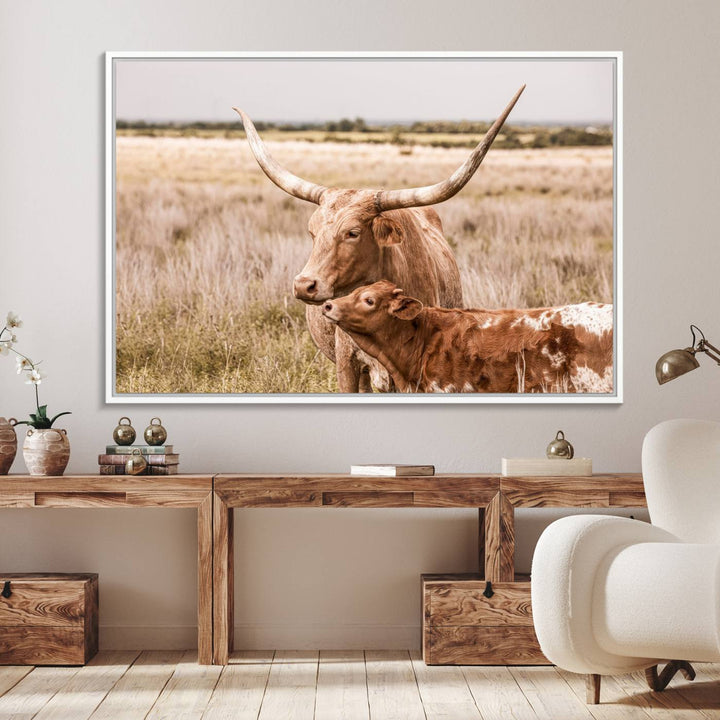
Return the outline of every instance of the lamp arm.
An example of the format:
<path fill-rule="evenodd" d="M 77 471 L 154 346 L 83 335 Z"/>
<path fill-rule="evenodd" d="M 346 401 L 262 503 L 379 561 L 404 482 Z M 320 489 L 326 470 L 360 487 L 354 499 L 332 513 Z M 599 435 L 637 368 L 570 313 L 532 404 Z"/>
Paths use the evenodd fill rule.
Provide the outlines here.
<path fill-rule="evenodd" d="M 720 350 L 703 338 L 698 344 L 697 349 L 703 352 L 716 362 L 720 366 Z"/>

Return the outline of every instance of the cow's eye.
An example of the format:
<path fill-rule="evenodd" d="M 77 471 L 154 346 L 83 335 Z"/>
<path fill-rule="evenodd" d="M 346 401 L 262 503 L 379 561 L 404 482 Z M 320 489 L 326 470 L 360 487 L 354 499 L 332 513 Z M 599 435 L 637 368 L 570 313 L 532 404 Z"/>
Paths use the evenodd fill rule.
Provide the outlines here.
<path fill-rule="evenodd" d="M 356 229 L 353 229 L 348 231 L 347 236 L 354 239 L 358 238 L 360 235 L 360 230 Z"/>
<path fill-rule="evenodd" d="M 365 303 L 369 306 L 373 306 L 375 303 L 374 299 L 370 297 L 369 297 L 365 299 Z"/>

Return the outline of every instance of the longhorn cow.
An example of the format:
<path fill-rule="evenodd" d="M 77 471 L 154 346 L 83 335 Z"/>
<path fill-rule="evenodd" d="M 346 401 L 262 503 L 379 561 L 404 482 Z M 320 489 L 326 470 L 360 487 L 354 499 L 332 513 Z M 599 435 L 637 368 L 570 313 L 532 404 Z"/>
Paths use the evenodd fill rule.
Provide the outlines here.
<path fill-rule="evenodd" d="M 373 386 L 382 391 L 395 391 L 392 378 L 384 367 L 361 350 L 353 340 L 322 314 L 322 306 L 326 301 L 346 295 L 357 288 L 384 279 L 399 285 L 428 306 L 463 307 L 463 298 L 459 272 L 454 255 L 444 236 L 440 216 L 429 206 L 450 199 L 464 187 L 476 171 L 524 89 L 523 85 L 464 163 L 447 179 L 434 185 L 410 189 L 388 190 L 347 189 L 322 186 L 296 176 L 280 165 L 271 155 L 258 134 L 250 118 L 240 109 L 232 108 L 240 115 L 250 147 L 258 164 L 271 181 L 292 196 L 319 205 L 310 219 L 308 228 L 314 244 L 306 265 L 294 279 L 294 296 L 307 304 L 306 317 L 310 333 L 317 347 L 336 364 L 338 387 L 341 393 L 372 392 Z"/>

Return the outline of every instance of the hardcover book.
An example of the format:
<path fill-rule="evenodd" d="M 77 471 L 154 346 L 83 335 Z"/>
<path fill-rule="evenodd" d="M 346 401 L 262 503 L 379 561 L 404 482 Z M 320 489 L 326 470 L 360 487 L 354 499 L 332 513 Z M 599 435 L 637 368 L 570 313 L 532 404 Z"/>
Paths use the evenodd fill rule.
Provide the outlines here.
<path fill-rule="evenodd" d="M 167 466 L 148 466 L 146 473 L 149 475 L 171 475 L 178 474 L 179 465 L 169 465 Z"/>
<path fill-rule="evenodd" d="M 134 450 L 139 449 L 143 455 L 158 454 L 173 454 L 173 446 L 171 445 L 154 446 L 148 445 L 106 445 L 106 454 L 112 454 L 125 455 L 132 454 Z"/>
<path fill-rule="evenodd" d="M 101 464 L 99 467 L 99 475 L 122 475 L 126 474 L 124 465 L 105 465 Z"/>
<path fill-rule="evenodd" d="M 162 466 L 157 466 L 149 465 L 141 475 L 173 475 L 178 474 L 179 465 Z M 99 467 L 99 475 L 127 475 L 124 464 L 120 465 L 112 464 L 101 464 Z"/>
<path fill-rule="evenodd" d="M 149 465 L 177 465 L 179 462 L 179 454 L 154 454 L 144 456 L 144 458 Z M 100 454 L 98 458 L 99 465 L 120 465 L 124 466 L 128 459 L 128 455 Z"/>
<path fill-rule="evenodd" d="M 431 465 L 375 464 L 377 465 L 351 465 L 350 475 L 356 475 L 386 477 L 419 476 L 431 476 L 435 474 L 435 467 Z"/>

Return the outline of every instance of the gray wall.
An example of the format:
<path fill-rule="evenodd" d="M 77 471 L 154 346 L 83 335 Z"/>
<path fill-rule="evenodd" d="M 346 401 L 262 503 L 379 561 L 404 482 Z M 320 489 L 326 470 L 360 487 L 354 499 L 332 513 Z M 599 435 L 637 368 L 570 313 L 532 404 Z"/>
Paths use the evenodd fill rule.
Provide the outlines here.
<path fill-rule="evenodd" d="M 71 472 L 90 472 L 118 417 L 127 411 L 140 426 L 155 413 L 162 417 L 182 455 L 184 471 L 344 471 L 351 462 L 388 458 L 433 461 L 440 471 L 498 471 L 501 455 L 536 454 L 560 426 L 600 471 L 638 471 L 642 435 L 658 421 L 675 416 L 716 417 L 720 378 L 711 365 L 661 389 L 654 383 L 653 364 L 662 351 L 688 342 L 688 322 L 695 321 L 714 339 L 720 337 L 717 276 L 720 263 L 717 142 L 720 6 L 714 2 L 604 1 L 406 2 L 200 2 L 188 0 L 134 0 L 130 2 L 0 2 L 0 313 L 12 308 L 24 315 L 23 348 L 44 359 L 49 377 L 41 389 L 52 410 L 73 409 L 66 424 L 72 440 Z M 446 50 L 623 50 L 625 66 L 625 184 L 624 321 L 625 403 L 620 406 L 345 406 L 104 406 L 103 401 L 103 192 L 103 51 L 111 50 Z M 248 644 L 286 646 L 402 646 L 416 641 L 419 621 L 418 576 L 420 572 L 472 569 L 475 513 L 426 511 L 258 511 L 237 513 L 238 615 L 241 639 Z M 191 511 L 4 511 L 0 515 L 0 569 L 90 569 L 100 571 L 105 645 L 181 645 L 192 642 L 195 592 L 194 519 Z M 31 392 L 15 375 L 10 358 L 0 358 L 0 415 L 22 415 L 31 408 Z M 523 513 L 520 518 L 518 564 L 527 568 L 534 539 L 548 513 Z"/>

